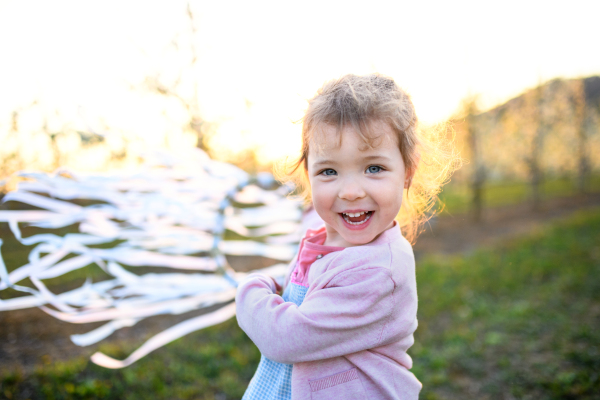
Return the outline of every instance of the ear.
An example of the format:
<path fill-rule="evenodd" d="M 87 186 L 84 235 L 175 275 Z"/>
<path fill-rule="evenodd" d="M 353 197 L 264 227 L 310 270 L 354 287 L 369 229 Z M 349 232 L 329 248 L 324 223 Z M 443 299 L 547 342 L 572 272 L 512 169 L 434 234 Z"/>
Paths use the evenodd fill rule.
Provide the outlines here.
<path fill-rule="evenodd" d="M 408 170 L 406 171 L 406 175 L 405 179 L 404 186 L 405 189 L 409 189 L 410 185 L 411 185 L 414 174 L 414 168 L 410 170 Z"/>
<path fill-rule="evenodd" d="M 404 187 L 405 189 L 409 189 L 411 184 L 419 162 L 420 160 L 420 156 L 418 153 L 415 158 L 414 166 L 411 168 L 406 170 Z"/>

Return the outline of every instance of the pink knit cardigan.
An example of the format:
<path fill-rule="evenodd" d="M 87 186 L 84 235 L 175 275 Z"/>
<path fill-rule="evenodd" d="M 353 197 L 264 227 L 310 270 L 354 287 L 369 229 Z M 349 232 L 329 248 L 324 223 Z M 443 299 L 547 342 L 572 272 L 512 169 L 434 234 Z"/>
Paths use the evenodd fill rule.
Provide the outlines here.
<path fill-rule="evenodd" d="M 293 365 L 292 380 L 292 400 L 348 399 L 417 399 L 422 385 L 410 371 L 412 361 L 406 350 L 414 343 L 413 334 L 417 327 L 417 298 L 414 256 L 410 245 L 396 225 L 383 233 L 374 241 L 366 245 L 351 247 L 323 256 L 311 265 L 307 277 L 309 288 L 303 303 L 299 306 L 283 300 L 276 292 L 272 278 L 259 274 L 252 274 L 239 285 L 236 299 L 238 324 L 254 342 L 264 356 L 274 361 Z M 293 260 L 289 273 L 296 266 Z"/>

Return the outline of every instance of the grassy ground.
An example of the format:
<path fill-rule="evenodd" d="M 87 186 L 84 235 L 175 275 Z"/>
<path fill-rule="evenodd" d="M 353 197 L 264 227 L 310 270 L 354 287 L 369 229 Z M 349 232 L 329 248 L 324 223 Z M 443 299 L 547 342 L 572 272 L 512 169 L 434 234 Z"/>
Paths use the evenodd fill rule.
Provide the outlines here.
<path fill-rule="evenodd" d="M 490 183 L 484 186 L 483 193 L 483 207 L 494 207 L 503 206 L 521 203 L 528 201 L 531 197 L 531 188 L 527 182 L 501 182 L 497 183 Z M 472 195 L 468 187 L 464 185 L 455 185 L 449 184 L 444 189 L 440 197 L 445 206 L 445 212 L 455 214 L 466 213 L 469 209 Z M 548 179 L 543 182 L 541 186 L 541 192 L 544 198 L 561 197 L 572 196 L 578 193 L 573 179 L 566 178 L 564 179 Z M 600 192 L 600 175 L 593 175 L 590 180 L 588 190 L 591 192 Z"/>
<path fill-rule="evenodd" d="M 221 325 L 191 334 L 153 353 L 132 366 L 121 370 L 110 370 L 99 367 L 83 358 L 74 359 L 66 362 L 53 363 L 49 360 L 31 373 L 1 369 L 0 398 L 7 399 L 162 399 L 240 399 L 259 361 L 260 354 L 253 344 L 238 327 L 234 319 Z M 100 351 L 123 359 L 135 349 L 131 343 L 117 346 L 100 346 Z"/>
<path fill-rule="evenodd" d="M 547 231 L 512 241 L 493 249 L 482 250 L 470 256 L 447 259 L 430 259 L 418 265 L 420 326 L 416 335 L 416 343 L 411 352 L 415 361 L 414 373 L 422 380 L 424 387 L 421 397 L 425 399 L 512 399 L 597 399 L 600 392 L 600 282 L 597 278 L 600 273 L 600 210 L 579 214 Z"/>
<path fill-rule="evenodd" d="M 579 214 L 549 229 L 526 238 L 515 239 L 495 248 L 481 250 L 471 255 L 440 259 L 430 258 L 420 262 L 417 269 L 420 301 L 419 312 L 420 326 L 415 335 L 416 343 L 410 351 L 415 363 L 413 371 L 424 384 L 422 399 L 595 399 L 600 391 L 600 279 L 600 210 Z M 96 366 L 85 359 L 76 359 L 56 364 L 48 362 L 29 374 L 0 367 L 0 398 L 17 399 L 81 399 L 94 398 L 117 399 L 239 399 L 258 364 L 259 353 L 232 319 L 225 324 L 188 335 L 123 370 L 107 370 Z M 100 351 L 122 359 L 134 349 L 134 344 L 124 343 L 120 345 L 100 346 Z"/>

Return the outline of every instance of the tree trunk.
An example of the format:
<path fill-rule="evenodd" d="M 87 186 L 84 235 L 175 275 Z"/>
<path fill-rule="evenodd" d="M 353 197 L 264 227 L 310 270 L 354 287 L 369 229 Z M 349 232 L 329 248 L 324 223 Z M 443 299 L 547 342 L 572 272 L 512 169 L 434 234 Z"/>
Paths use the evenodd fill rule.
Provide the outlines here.
<path fill-rule="evenodd" d="M 589 118 L 586 105 L 585 84 L 583 80 L 580 80 L 575 89 L 574 98 L 574 106 L 575 124 L 577 131 L 577 153 L 578 165 L 577 188 L 579 193 L 583 194 L 588 191 L 590 164 L 588 154 L 588 143 L 587 130 Z"/>
<path fill-rule="evenodd" d="M 579 194 L 583 194 L 587 192 L 589 187 L 590 163 L 589 161 L 587 147 L 588 149 L 588 141 L 586 129 L 585 124 L 579 127 L 578 134 L 578 173 L 577 186 Z"/>
<path fill-rule="evenodd" d="M 472 217 L 475 222 L 480 222 L 482 218 L 483 206 L 483 188 L 485 181 L 485 169 L 482 161 L 481 148 L 478 138 L 478 133 L 474 123 L 473 108 L 473 104 L 469 104 L 469 112 L 466 119 L 468 125 L 467 128 L 473 168 L 473 172 L 470 183 L 472 196 L 471 203 L 471 209 Z"/>
<path fill-rule="evenodd" d="M 537 122 L 537 126 L 531 145 L 531 153 L 528 161 L 530 173 L 530 182 L 532 194 L 532 207 L 533 211 L 539 211 L 541 207 L 542 196 L 541 191 L 541 187 L 543 179 L 543 174 L 540 165 L 540 161 L 542 153 L 544 135 L 546 127 L 544 117 L 544 110 L 543 87 L 540 85 L 537 90 L 537 102 L 536 106 Z"/>

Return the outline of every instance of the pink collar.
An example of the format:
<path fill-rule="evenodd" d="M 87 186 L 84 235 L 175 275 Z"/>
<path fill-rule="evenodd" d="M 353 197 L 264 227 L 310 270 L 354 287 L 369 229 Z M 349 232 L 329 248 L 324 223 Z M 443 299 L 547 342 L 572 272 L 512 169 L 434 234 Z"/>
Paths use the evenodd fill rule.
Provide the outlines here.
<path fill-rule="evenodd" d="M 324 226 L 320 229 L 315 231 L 313 230 L 308 230 L 301 242 L 295 270 L 294 271 L 291 276 L 291 282 L 303 286 L 308 287 L 308 280 L 307 282 L 308 271 L 312 263 L 330 253 L 344 250 L 344 247 L 328 246 L 323 245 L 326 239 L 326 230 Z"/>

